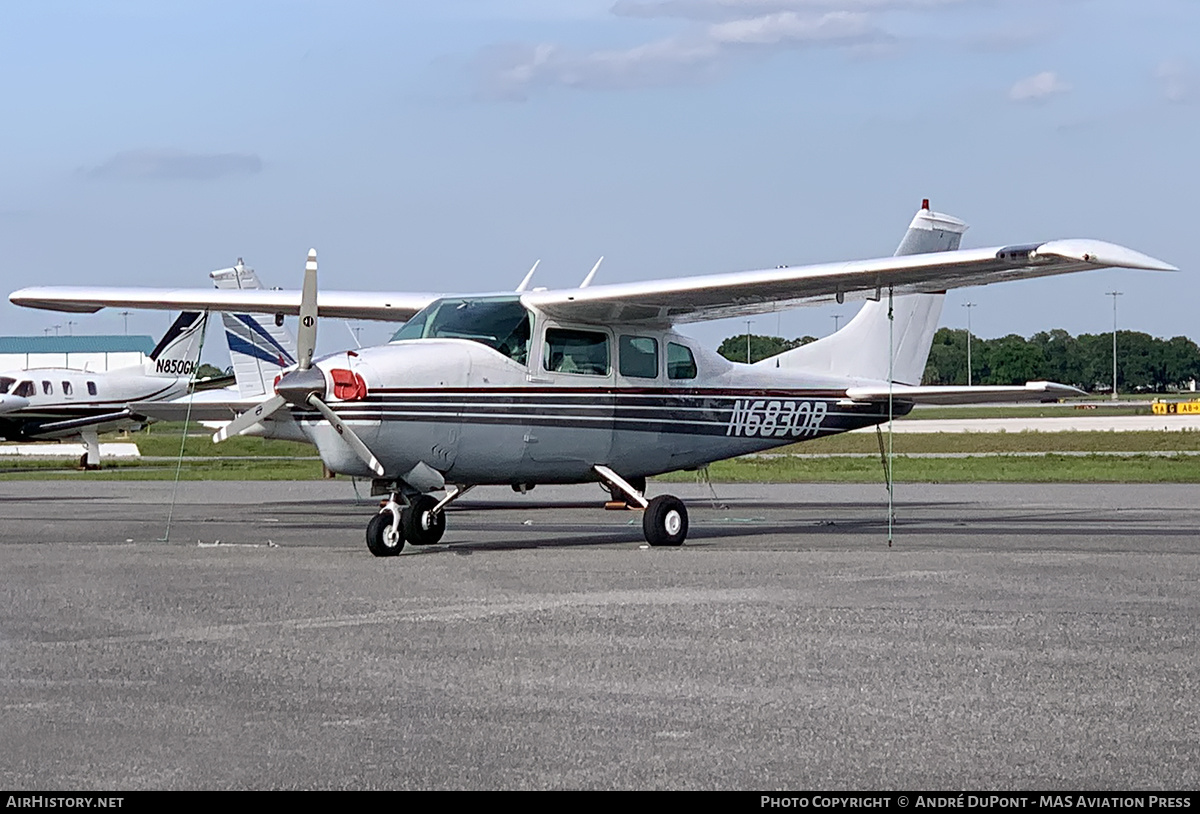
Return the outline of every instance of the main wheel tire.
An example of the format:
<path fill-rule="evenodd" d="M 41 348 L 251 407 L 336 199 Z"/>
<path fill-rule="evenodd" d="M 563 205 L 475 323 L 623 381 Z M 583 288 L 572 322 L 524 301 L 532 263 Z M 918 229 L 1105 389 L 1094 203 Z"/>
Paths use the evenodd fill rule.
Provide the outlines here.
<path fill-rule="evenodd" d="M 390 511 L 383 511 L 372 517 L 367 526 L 366 533 L 366 542 L 371 553 L 378 557 L 393 556 L 399 554 L 403 547 L 403 524 L 396 535 L 392 535 L 393 516 Z"/>
<path fill-rule="evenodd" d="M 414 545 L 432 545 L 440 540 L 445 530 L 446 523 L 444 511 L 432 512 L 438 501 L 429 495 L 420 495 L 412 500 L 402 511 L 401 524 L 405 539 Z"/>
<path fill-rule="evenodd" d="M 646 541 L 652 546 L 680 546 L 686 538 L 689 525 L 686 507 L 680 499 L 670 495 L 660 495 L 651 500 L 643 515 L 643 530 Z"/>

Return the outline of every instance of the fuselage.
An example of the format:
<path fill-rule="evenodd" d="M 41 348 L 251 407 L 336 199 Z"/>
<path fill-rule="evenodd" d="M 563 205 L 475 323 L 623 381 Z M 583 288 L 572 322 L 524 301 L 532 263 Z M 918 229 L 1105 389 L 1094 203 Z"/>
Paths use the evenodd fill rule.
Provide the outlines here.
<path fill-rule="evenodd" d="M 413 328 L 417 315 L 390 344 L 328 356 L 316 362 L 327 380 L 326 400 L 385 466 L 389 477 L 401 477 L 422 465 L 440 472 L 449 483 L 472 484 L 566 483 L 593 480 L 592 466 L 601 463 L 628 477 L 695 468 L 719 460 L 887 421 L 887 405 L 851 403 L 844 397 L 853 380 L 732 363 L 667 327 L 573 325 L 514 310 L 507 321 L 481 307 L 478 319 L 455 313 L 454 318 Z M 288 436 L 296 427 L 317 446 L 326 464 L 334 471 L 367 477 L 371 474 L 316 410 L 296 406 L 274 434 Z M 907 413 L 908 405 L 896 404 L 894 414 Z"/>

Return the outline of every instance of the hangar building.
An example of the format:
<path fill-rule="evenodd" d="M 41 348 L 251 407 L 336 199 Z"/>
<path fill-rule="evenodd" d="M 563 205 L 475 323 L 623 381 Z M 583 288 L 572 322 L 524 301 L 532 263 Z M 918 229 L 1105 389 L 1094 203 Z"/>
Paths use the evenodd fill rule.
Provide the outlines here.
<path fill-rule="evenodd" d="M 62 367 L 97 372 L 101 372 L 144 364 L 156 344 L 151 336 L 106 335 L 86 336 L 20 336 L 0 337 L 0 371 L 34 368 Z"/>

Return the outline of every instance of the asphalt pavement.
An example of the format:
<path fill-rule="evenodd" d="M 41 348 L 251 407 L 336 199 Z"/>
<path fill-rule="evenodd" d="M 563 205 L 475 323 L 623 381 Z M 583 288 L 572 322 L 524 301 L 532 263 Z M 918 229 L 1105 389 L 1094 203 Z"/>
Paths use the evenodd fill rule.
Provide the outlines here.
<path fill-rule="evenodd" d="M 481 487 L 451 507 L 444 544 L 381 560 L 367 553 L 362 534 L 376 503 L 345 482 L 168 484 L 93 482 L 4 483 L 0 495 L 0 787 L 17 790 L 298 788 L 493 789 L 1185 789 L 1200 784 L 1200 663 L 1196 651 L 1200 598 L 1197 487 L 1177 485 L 898 485 L 892 543 L 882 485 L 670 486 L 690 506 L 692 534 L 680 549 L 648 549 L 635 512 L 604 511 L 599 486 L 538 488 L 526 496 Z"/>

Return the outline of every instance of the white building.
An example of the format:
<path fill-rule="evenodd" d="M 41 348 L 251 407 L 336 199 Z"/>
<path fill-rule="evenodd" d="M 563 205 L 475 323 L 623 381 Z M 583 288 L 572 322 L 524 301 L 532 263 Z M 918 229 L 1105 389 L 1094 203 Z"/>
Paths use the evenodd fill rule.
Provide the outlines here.
<path fill-rule="evenodd" d="M 95 335 L 91 336 L 0 337 L 0 371 L 55 367 L 101 372 L 144 364 L 155 344 L 151 336 Z"/>

